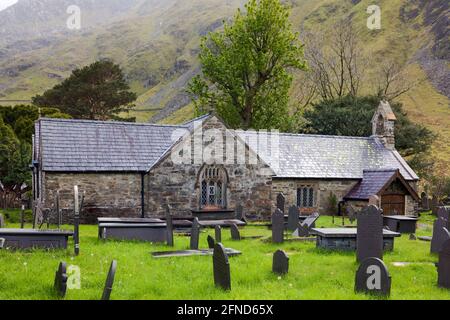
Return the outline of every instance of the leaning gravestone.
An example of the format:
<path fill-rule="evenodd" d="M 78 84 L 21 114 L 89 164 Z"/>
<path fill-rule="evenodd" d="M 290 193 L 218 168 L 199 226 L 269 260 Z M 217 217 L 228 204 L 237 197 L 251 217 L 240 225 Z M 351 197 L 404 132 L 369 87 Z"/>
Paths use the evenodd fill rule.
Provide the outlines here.
<path fill-rule="evenodd" d="M 389 296 L 391 287 L 391 278 L 388 271 L 387 267 L 381 259 L 371 257 L 364 260 L 360 265 L 358 269 L 356 274 L 355 285 L 355 291 L 358 292 L 365 293 L 382 296 Z"/>
<path fill-rule="evenodd" d="M 167 245 L 170 246 L 174 246 L 173 227 L 173 221 L 172 216 L 170 212 L 170 208 L 168 204 L 166 207 L 166 220 L 167 238 Z"/>
<path fill-rule="evenodd" d="M 241 240 L 241 238 L 239 230 L 236 224 L 231 224 L 230 227 L 231 236 L 232 240 L 236 240 L 237 241 Z"/>
<path fill-rule="evenodd" d="M 306 218 L 303 222 L 304 223 L 299 223 L 297 229 L 294 233 L 293 235 L 299 237 L 309 237 L 310 235 L 310 231 L 312 227 L 319 217 L 320 215 L 316 212 Z"/>
<path fill-rule="evenodd" d="M 284 197 L 283 193 L 279 193 L 277 196 L 276 202 L 276 206 L 280 211 L 284 213 L 285 211 L 285 195 Z"/>
<path fill-rule="evenodd" d="M 4 228 L 5 227 L 4 218 L 2 214 L 0 214 L 0 228 Z"/>
<path fill-rule="evenodd" d="M 423 210 L 428 211 L 429 209 L 429 199 L 426 193 L 424 192 L 422 192 L 421 197 L 421 206 Z"/>
<path fill-rule="evenodd" d="M 221 243 L 217 243 L 214 248 L 213 257 L 213 264 L 214 282 L 216 286 L 221 288 L 225 290 L 231 290 L 231 284 L 230 267 L 227 254 L 225 253 L 225 249 Z"/>
<path fill-rule="evenodd" d="M 273 273 L 280 274 L 280 275 L 289 273 L 288 272 L 289 266 L 289 258 L 285 252 L 281 250 L 278 250 L 274 253 L 273 258 L 273 265 L 272 269 Z"/>
<path fill-rule="evenodd" d="M 214 249 L 215 243 L 214 237 L 213 239 L 210 235 L 208 235 L 207 240 L 208 244 L 208 248 L 210 249 Z"/>
<path fill-rule="evenodd" d="M 366 206 L 357 216 L 357 261 L 361 262 L 368 258 L 377 258 L 382 259 L 383 255 L 383 217 L 379 209 L 375 206 Z"/>
<path fill-rule="evenodd" d="M 284 215 L 283 213 L 280 209 L 276 209 L 275 213 L 273 214 L 272 215 L 272 242 L 275 243 L 283 243 L 284 239 Z"/>
<path fill-rule="evenodd" d="M 434 215 L 438 214 L 437 213 L 438 200 L 436 196 L 433 196 L 431 200 L 431 207 L 430 209 L 432 210 L 432 214 Z"/>
<path fill-rule="evenodd" d="M 448 231 L 446 228 L 448 222 L 443 219 L 444 218 L 438 217 L 434 223 L 433 230 L 433 234 L 431 242 L 431 253 L 439 253 L 443 244 L 448 238 Z"/>
<path fill-rule="evenodd" d="M 107 278 L 106 280 L 104 289 L 101 300 L 110 300 L 110 296 L 113 288 L 114 280 L 117 267 L 117 261 L 115 260 L 113 260 L 110 267 Z"/>
<path fill-rule="evenodd" d="M 299 217 L 298 208 L 295 206 L 290 206 L 288 212 L 288 222 L 287 229 L 290 231 L 295 231 L 299 222 Z"/>
<path fill-rule="evenodd" d="M 442 246 L 441 250 L 439 254 L 438 271 L 438 286 L 441 287 L 445 288 L 450 289 L 450 240 L 449 238 Z"/>
<path fill-rule="evenodd" d="M 197 217 L 196 217 L 193 222 L 191 231 L 190 242 L 190 249 L 193 250 L 198 250 L 199 246 L 200 227 L 199 222 Z"/>
<path fill-rule="evenodd" d="M 222 240 L 221 237 L 222 233 L 221 230 L 221 226 L 217 225 L 215 227 L 215 242 L 219 243 L 220 242 L 221 244 Z"/>
<path fill-rule="evenodd" d="M 61 262 L 59 265 L 58 269 L 55 274 L 54 287 L 55 290 L 59 297 L 65 297 L 67 289 L 67 282 L 68 278 L 67 273 L 67 267 L 65 262 Z"/>

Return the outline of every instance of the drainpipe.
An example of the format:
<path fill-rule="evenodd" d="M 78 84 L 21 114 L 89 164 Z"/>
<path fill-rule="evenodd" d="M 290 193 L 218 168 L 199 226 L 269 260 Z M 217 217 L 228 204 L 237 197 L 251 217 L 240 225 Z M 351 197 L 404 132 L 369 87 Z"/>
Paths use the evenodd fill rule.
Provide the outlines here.
<path fill-rule="evenodd" d="M 145 218 L 145 180 L 145 173 L 141 173 L 141 211 L 141 217 L 144 218 Z"/>

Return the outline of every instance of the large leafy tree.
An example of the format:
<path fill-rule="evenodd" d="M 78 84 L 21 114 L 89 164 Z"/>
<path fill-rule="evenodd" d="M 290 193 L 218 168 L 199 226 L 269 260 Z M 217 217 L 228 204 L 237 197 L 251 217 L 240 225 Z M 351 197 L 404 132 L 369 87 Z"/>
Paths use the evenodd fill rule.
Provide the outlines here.
<path fill-rule="evenodd" d="M 80 69 L 75 69 L 70 77 L 46 92 L 42 95 L 35 96 L 33 99 L 34 104 L 41 107 L 55 107 L 75 118 L 98 120 L 118 119 L 118 114 L 122 112 L 129 111 L 133 106 L 132 104 L 137 98 L 136 94 L 130 91 L 130 88 L 120 67 L 112 62 L 107 60 L 102 60 Z"/>
<path fill-rule="evenodd" d="M 292 80 L 289 70 L 300 69 L 305 69 L 305 63 L 303 57 L 303 48 L 289 21 L 289 9 L 278 0 L 250 0 L 245 6 L 245 14 L 239 9 L 231 23 L 224 23 L 224 30 L 212 33 L 202 39 L 200 57 L 203 75 L 195 77 L 191 82 L 188 91 L 193 99 L 198 113 L 203 113 L 214 109 L 230 127 L 256 128 L 272 128 L 287 129 L 289 115 L 288 110 L 289 90 Z"/>

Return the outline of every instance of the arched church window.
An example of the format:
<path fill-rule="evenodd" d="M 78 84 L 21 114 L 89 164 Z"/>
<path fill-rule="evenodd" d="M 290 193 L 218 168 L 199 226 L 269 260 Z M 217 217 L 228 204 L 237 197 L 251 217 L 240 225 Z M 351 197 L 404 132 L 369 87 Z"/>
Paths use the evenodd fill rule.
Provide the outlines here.
<path fill-rule="evenodd" d="M 226 208 L 226 195 L 227 175 L 225 170 L 223 167 L 213 166 L 205 166 L 200 173 L 199 177 L 201 190 L 200 195 L 200 207 L 203 209 L 221 209 Z"/>

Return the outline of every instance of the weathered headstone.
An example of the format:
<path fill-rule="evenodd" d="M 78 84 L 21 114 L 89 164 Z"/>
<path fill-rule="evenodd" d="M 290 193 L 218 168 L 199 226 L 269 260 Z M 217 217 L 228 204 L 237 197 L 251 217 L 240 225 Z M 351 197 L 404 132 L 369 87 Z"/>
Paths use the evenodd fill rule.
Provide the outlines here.
<path fill-rule="evenodd" d="M 273 258 L 273 263 L 272 270 L 274 273 L 282 275 L 283 274 L 287 274 L 289 269 L 289 258 L 285 252 L 281 250 L 278 250 L 274 253 Z"/>
<path fill-rule="evenodd" d="M 276 202 L 276 206 L 280 211 L 284 213 L 285 211 L 285 197 L 282 192 L 277 195 Z"/>
<path fill-rule="evenodd" d="M 423 210 L 428 211 L 430 207 L 428 195 L 424 192 L 422 192 L 421 197 L 421 206 Z"/>
<path fill-rule="evenodd" d="M 438 198 L 435 196 L 433 196 L 431 200 L 431 207 L 430 209 L 432 210 L 432 214 L 435 215 L 437 214 Z"/>
<path fill-rule="evenodd" d="M 283 243 L 284 239 L 284 216 L 283 212 L 279 209 L 275 209 L 277 210 L 272 214 L 272 242 L 275 243 Z"/>
<path fill-rule="evenodd" d="M 217 243 L 222 242 L 222 239 L 221 234 L 222 236 L 221 226 L 217 225 L 215 227 L 215 240 Z"/>
<path fill-rule="evenodd" d="M 2 214 L 0 214 L 0 228 L 4 228 L 5 226 L 4 218 Z"/>
<path fill-rule="evenodd" d="M 355 291 L 370 294 L 381 296 L 389 296 L 391 287 L 391 278 L 388 271 L 387 267 L 381 259 L 371 257 L 362 261 L 358 269 L 356 274 L 355 285 Z"/>
<path fill-rule="evenodd" d="M 241 221 L 246 222 L 246 219 L 245 214 L 243 208 L 243 206 L 239 204 L 236 208 L 235 211 L 236 215 L 236 219 Z"/>
<path fill-rule="evenodd" d="M 290 231 L 295 231 L 299 222 L 299 214 L 297 206 L 290 206 L 288 212 L 288 222 L 287 229 Z"/>
<path fill-rule="evenodd" d="M 115 260 L 113 260 L 110 267 L 103 292 L 101 300 L 110 300 L 110 296 L 113 288 L 114 280 L 117 267 L 117 261 Z"/>
<path fill-rule="evenodd" d="M 213 239 L 210 235 L 208 235 L 207 240 L 208 244 L 208 248 L 210 249 L 214 249 L 215 243 L 214 237 Z"/>
<path fill-rule="evenodd" d="M 303 222 L 298 224 L 297 229 L 294 233 L 293 235 L 299 237 L 306 237 L 310 236 L 310 232 L 311 228 L 317 220 L 318 219 L 320 215 L 316 212 L 306 218 Z"/>
<path fill-rule="evenodd" d="M 447 240 L 442 246 L 440 253 L 439 251 L 438 273 L 438 286 L 445 288 L 450 289 L 450 240 Z"/>
<path fill-rule="evenodd" d="M 217 243 L 214 248 L 213 259 L 213 264 L 214 282 L 216 286 L 221 288 L 225 290 L 231 290 L 231 282 L 230 267 L 227 254 L 225 253 L 225 249 L 221 243 Z"/>
<path fill-rule="evenodd" d="M 374 206 L 366 206 L 357 216 L 357 261 L 361 262 L 368 258 L 377 258 L 382 259 L 383 255 L 383 217 L 379 209 Z"/>
<path fill-rule="evenodd" d="M 166 205 L 166 221 L 167 239 L 167 245 L 170 246 L 174 246 L 173 223 L 173 219 L 172 216 L 170 212 L 170 206 L 168 205 Z"/>
<path fill-rule="evenodd" d="M 230 226 L 231 238 L 232 240 L 236 240 L 237 241 L 241 240 L 241 238 L 239 230 L 236 224 L 231 224 Z"/>
<path fill-rule="evenodd" d="M 59 297 L 63 297 L 66 295 L 67 287 L 67 282 L 68 278 L 67 273 L 67 267 L 65 262 L 61 262 L 59 265 L 58 269 L 55 274 L 54 287 L 55 290 Z"/>
<path fill-rule="evenodd" d="M 448 229 L 446 229 L 448 223 L 441 217 L 440 217 L 435 220 L 433 228 L 433 234 L 431 242 L 431 253 L 439 253 L 441 249 L 443 244 L 448 238 Z"/>
<path fill-rule="evenodd" d="M 198 250 L 199 246 L 200 226 L 199 221 L 197 217 L 195 217 L 193 221 L 192 226 L 190 240 L 190 249 L 193 250 Z"/>

